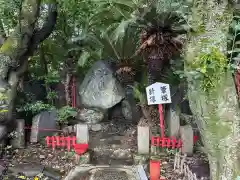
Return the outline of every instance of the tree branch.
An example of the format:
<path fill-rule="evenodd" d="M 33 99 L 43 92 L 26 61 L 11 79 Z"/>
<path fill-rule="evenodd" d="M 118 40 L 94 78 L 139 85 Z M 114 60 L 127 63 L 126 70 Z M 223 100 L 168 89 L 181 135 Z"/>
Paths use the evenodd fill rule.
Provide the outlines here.
<path fill-rule="evenodd" d="M 55 0 L 54 1 L 54 3 L 48 5 L 48 15 L 44 23 L 42 28 L 37 30 L 34 30 L 33 35 L 30 42 L 28 49 L 28 50 L 20 59 L 20 65 L 16 71 L 19 76 L 27 69 L 28 59 L 28 57 L 32 55 L 39 44 L 47 38 L 49 37 L 49 36 L 52 32 L 54 30 L 57 18 L 57 4 Z"/>
<path fill-rule="evenodd" d="M 0 48 L 4 42 L 6 38 L 6 34 L 4 29 L 2 21 L 0 19 Z"/>
<path fill-rule="evenodd" d="M 40 30 L 35 30 L 33 34 L 33 36 L 31 42 L 31 48 L 29 49 L 33 50 L 44 40 L 49 37 L 49 36 L 52 32 L 54 30 L 57 18 L 57 4 L 55 0 L 54 3 L 48 5 L 48 15 L 43 26 Z"/>
<path fill-rule="evenodd" d="M 21 22 L 15 29 L 15 30 L 11 36 L 9 36 L 1 47 L 0 52 L 6 56 L 8 56 L 16 62 L 17 62 L 19 58 L 25 54 L 28 50 L 29 44 L 31 40 L 36 22 L 39 15 L 39 12 L 40 0 L 26 0 L 23 2 L 21 14 L 22 17 Z M 18 27 L 21 27 L 21 31 L 20 33 L 20 28 Z M 17 44 L 18 46 L 15 45 Z"/>

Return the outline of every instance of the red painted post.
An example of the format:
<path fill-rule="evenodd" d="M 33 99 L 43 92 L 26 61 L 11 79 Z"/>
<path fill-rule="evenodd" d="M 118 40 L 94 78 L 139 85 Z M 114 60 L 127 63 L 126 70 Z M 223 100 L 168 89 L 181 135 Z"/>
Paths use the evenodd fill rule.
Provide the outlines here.
<path fill-rule="evenodd" d="M 159 148 L 160 144 L 160 137 L 158 137 L 152 136 L 151 141 L 151 145 L 154 146 L 158 146 Z"/>
<path fill-rule="evenodd" d="M 160 161 L 152 160 L 150 160 L 150 180 L 159 180 L 160 178 Z"/>
<path fill-rule="evenodd" d="M 199 137 L 195 136 L 193 138 L 194 144 L 197 142 L 198 138 Z"/>
<path fill-rule="evenodd" d="M 73 148 L 77 143 L 76 142 L 76 136 L 72 136 L 72 144 Z"/>
<path fill-rule="evenodd" d="M 56 140 L 56 145 L 57 147 L 61 146 L 60 140 L 60 136 L 55 136 Z"/>
<path fill-rule="evenodd" d="M 161 134 L 161 138 L 164 138 L 164 122 L 163 113 L 163 109 L 162 104 L 158 104 L 158 108 L 160 120 L 160 124 Z"/>
<path fill-rule="evenodd" d="M 49 147 L 53 144 L 49 141 L 51 141 L 51 139 L 48 135 L 45 139 L 47 147 Z"/>
<path fill-rule="evenodd" d="M 61 136 L 60 139 L 61 145 L 59 146 L 64 147 L 66 146 L 65 140 L 65 137 L 63 136 Z"/>
<path fill-rule="evenodd" d="M 172 145 L 172 149 L 175 149 L 177 141 L 175 137 L 173 136 L 171 139 Z"/>
<path fill-rule="evenodd" d="M 54 150 L 56 146 L 55 141 L 55 137 L 53 136 L 51 137 L 52 145 L 52 149 Z"/>
<path fill-rule="evenodd" d="M 71 148 L 72 144 L 71 140 L 72 142 L 72 137 L 68 136 L 64 138 L 66 139 L 65 140 L 67 143 L 67 151 L 69 152 Z"/>

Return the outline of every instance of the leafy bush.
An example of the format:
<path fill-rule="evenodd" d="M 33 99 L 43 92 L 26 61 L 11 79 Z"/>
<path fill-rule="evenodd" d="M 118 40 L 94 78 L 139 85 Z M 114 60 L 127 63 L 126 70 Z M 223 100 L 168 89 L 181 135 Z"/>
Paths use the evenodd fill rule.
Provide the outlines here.
<path fill-rule="evenodd" d="M 18 113 L 19 112 L 23 112 L 24 111 L 26 112 L 31 111 L 33 115 L 34 114 L 37 114 L 43 111 L 52 110 L 56 108 L 52 106 L 53 105 L 43 103 L 42 101 L 36 101 L 38 102 L 31 103 L 27 103 L 23 106 L 19 108 L 17 108 Z"/>
<path fill-rule="evenodd" d="M 135 86 L 132 86 L 135 99 L 139 102 L 139 104 L 143 105 L 147 103 L 146 96 L 145 87 L 143 86 L 139 83 L 135 82 L 134 85 Z"/>
<path fill-rule="evenodd" d="M 63 124 L 67 124 L 70 118 L 73 118 L 77 116 L 77 112 L 75 108 L 69 106 L 65 106 L 59 109 L 58 110 L 57 114 L 58 118 L 58 122 Z"/>

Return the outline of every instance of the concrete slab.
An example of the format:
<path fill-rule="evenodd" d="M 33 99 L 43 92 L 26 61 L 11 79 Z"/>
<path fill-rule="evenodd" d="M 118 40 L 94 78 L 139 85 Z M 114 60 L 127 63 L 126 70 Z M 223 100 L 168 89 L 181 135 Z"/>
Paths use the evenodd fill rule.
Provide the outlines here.
<path fill-rule="evenodd" d="M 102 171 L 106 173 L 102 173 L 102 179 L 107 178 L 103 176 L 107 176 L 108 180 L 118 180 L 122 180 L 122 177 L 118 176 L 120 177 L 116 176 L 117 173 L 122 174 L 124 173 L 126 176 L 127 177 L 123 180 L 148 180 L 148 179 L 145 172 L 143 168 L 144 167 L 140 165 L 134 166 L 118 166 L 100 165 L 96 166 L 92 165 L 81 165 L 83 166 L 78 166 L 70 172 L 64 180 L 75 180 L 80 178 L 83 177 L 89 180 L 95 180 L 96 178 L 95 179 L 96 174 Z M 112 179 L 108 177 L 109 172 L 113 172 L 111 173 L 114 174 L 114 178 L 113 176 Z"/>

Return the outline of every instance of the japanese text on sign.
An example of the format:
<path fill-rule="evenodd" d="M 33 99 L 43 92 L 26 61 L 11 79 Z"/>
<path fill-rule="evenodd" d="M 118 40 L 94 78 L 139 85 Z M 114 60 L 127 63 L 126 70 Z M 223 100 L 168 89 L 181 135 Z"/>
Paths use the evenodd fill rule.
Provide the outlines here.
<path fill-rule="evenodd" d="M 148 103 L 149 105 L 158 104 L 164 104 L 171 103 L 171 99 L 170 90 L 169 84 L 162 83 L 158 83 L 158 82 L 151 85 L 146 88 Z"/>

